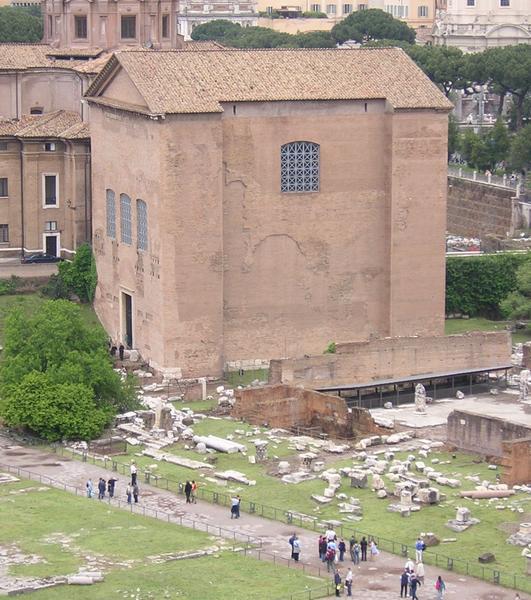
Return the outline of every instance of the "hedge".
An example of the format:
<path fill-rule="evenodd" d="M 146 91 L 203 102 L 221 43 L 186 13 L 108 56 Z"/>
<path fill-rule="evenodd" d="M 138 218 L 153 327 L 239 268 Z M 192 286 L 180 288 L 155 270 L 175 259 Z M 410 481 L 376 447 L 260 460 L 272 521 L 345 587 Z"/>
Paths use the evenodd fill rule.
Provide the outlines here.
<path fill-rule="evenodd" d="M 453 257 L 447 258 L 446 267 L 446 314 L 462 313 L 472 317 L 479 316 L 490 318 L 501 318 L 499 303 L 511 292 L 517 288 L 516 272 L 519 266 L 525 261 L 530 259 L 531 253 L 523 254 L 499 254 L 474 257 Z"/>

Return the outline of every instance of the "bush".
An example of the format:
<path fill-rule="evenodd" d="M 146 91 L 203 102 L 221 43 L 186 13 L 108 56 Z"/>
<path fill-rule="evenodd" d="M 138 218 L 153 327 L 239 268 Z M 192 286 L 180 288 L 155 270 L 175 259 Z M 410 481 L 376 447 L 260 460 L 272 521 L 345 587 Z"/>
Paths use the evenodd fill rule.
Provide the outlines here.
<path fill-rule="evenodd" d="M 472 316 L 483 316 L 489 318 L 500 318 L 502 314 L 500 304 L 509 294 L 517 289 L 517 269 L 525 262 L 529 260 L 529 254 L 499 254 L 486 256 L 465 258 L 453 257 L 447 259 L 446 268 L 446 313 L 460 313 Z"/>
<path fill-rule="evenodd" d="M 328 18 L 326 13 L 321 12 L 317 11 L 306 11 L 302 13 L 302 17 L 305 18 L 313 18 L 324 19 Z"/>
<path fill-rule="evenodd" d="M 59 264 L 59 277 L 67 290 L 71 293 L 75 293 L 82 302 L 92 302 L 94 296 L 97 283 L 97 274 L 95 262 L 91 247 L 87 244 L 83 244 L 77 250 L 74 258 L 72 262 L 63 262 Z M 56 292 L 63 294 L 64 290 L 58 282 Z"/>

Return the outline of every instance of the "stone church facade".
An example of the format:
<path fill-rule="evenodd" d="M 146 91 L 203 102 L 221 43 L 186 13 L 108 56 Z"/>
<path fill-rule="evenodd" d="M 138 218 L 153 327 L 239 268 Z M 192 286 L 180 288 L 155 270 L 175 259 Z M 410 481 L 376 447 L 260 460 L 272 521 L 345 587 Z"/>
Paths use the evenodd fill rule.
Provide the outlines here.
<path fill-rule="evenodd" d="M 374 337 L 443 334 L 444 316 L 447 114 L 452 106 L 400 49 L 352 50 L 173 51 L 160 54 L 139 51 L 116 54 L 104 68 L 86 95 L 91 108 L 94 246 L 99 278 L 95 307 L 110 336 L 138 349 L 154 367 L 184 376 L 219 375 L 228 362 L 322 353 L 330 340 L 366 340 Z"/>

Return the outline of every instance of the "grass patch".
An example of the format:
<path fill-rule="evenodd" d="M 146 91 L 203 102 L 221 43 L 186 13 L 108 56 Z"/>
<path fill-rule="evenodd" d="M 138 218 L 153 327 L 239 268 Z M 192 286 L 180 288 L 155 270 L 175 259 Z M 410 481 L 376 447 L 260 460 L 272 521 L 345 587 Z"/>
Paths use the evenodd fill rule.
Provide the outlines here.
<path fill-rule="evenodd" d="M 225 373 L 225 379 L 229 384 L 231 386 L 235 387 L 239 385 L 244 386 L 250 385 L 255 380 L 268 382 L 269 369 L 257 369 L 255 370 L 247 370 L 243 372 L 243 375 L 240 375 L 238 371 L 234 371 Z"/>
<path fill-rule="evenodd" d="M 125 571 L 116 571 L 106 576 L 105 581 L 90 587 L 77 587 L 75 591 L 76 600 L 108 600 L 114 598 L 133 598 L 137 600 L 157 600 L 161 599 L 200 600 L 211 598 L 238 600 L 274 600 L 280 597 L 288 597 L 293 593 L 324 586 L 322 580 L 304 575 L 299 571 L 279 567 L 267 562 L 262 562 L 236 554 L 223 553 L 218 556 L 212 556 L 195 559 L 141 567 Z M 72 588 L 63 587 L 34 593 L 33 596 L 39 600 L 70 600 L 72 596 Z"/>
<path fill-rule="evenodd" d="M 218 404 L 216 399 L 212 398 L 212 399 L 192 401 L 185 401 L 185 400 L 173 402 L 174 407 L 178 410 L 182 410 L 182 408 L 189 408 L 195 412 L 193 413 L 202 413 L 211 411 L 216 408 Z"/>
<path fill-rule="evenodd" d="M 477 317 L 468 319 L 447 319 L 445 322 L 445 335 L 468 333 L 474 331 L 505 331 L 511 325 L 511 321 L 495 321 L 484 318 Z M 512 334 L 512 340 L 513 344 L 518 343 L 524 343 L 531 340 L 531 328 L 515 330 Z"/>

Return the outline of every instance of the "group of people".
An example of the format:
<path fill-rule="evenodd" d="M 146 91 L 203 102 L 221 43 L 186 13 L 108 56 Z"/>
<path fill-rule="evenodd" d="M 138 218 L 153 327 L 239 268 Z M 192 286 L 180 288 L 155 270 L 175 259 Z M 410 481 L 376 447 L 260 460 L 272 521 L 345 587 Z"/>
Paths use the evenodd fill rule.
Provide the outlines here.
<path fill-rule="evenodd" d="M 110 498 L 114 497 L 116 483 L 118 480 L 112 476 L 107 482 L 104 478 L 100 477 L 98 481 L 97 487 L 98 493 L 98 500 L 104 500 L 107 491 Z M 94 484 L 90 478 L 86 481 L 86 492 L 87 498 L 93 498 L 95 493 Z"/>
<path fill-rule="evenodd" d="M 194 479 L 191 482 L 187 479 L 184 489 L 185 494 L 186 498 L 186 503 L 195 503 L 197 502 L 196 498 L 197 494 L 197 484 Z"/>
<path fill-rule="evenodd" d="M 320 536 L 318 544 L 319 550 L 319 556 L 322 562 L 326 562 L 328 571 L 335 571 L 336 564 L 340 562 L 344 562 L 347 549 L 345 541 L 342 537 L 339 541 L 334 530 L 328 529 L 325 534 Z M 379 550 L 376 541 L 372 538 L 368 540 L 364 535 L 359 542 L 353 534 L 349 541 L 349 552 L 351 560 L 354 564 L 358 564 L 362 561 L 367 561 L 367 556 L 370 555 L 370 560 L 374 560 L 379 554 Z"/>
<path fill-rule="evenodd" d="M 425 574 L 423 562 L 417 562 L 416 566 L 410 558 L 406 563 L 404 570 L 400 578 L 400 598 L 411 598 L 411 600 L 419 600 L 417 594 L 418 588 L 425 584 Z M 441 576 L 438 577 L 435 583 L 435 588 L 437 595 L 437 600 L 443 600 L 446 587 L 445 583 Z"/>

